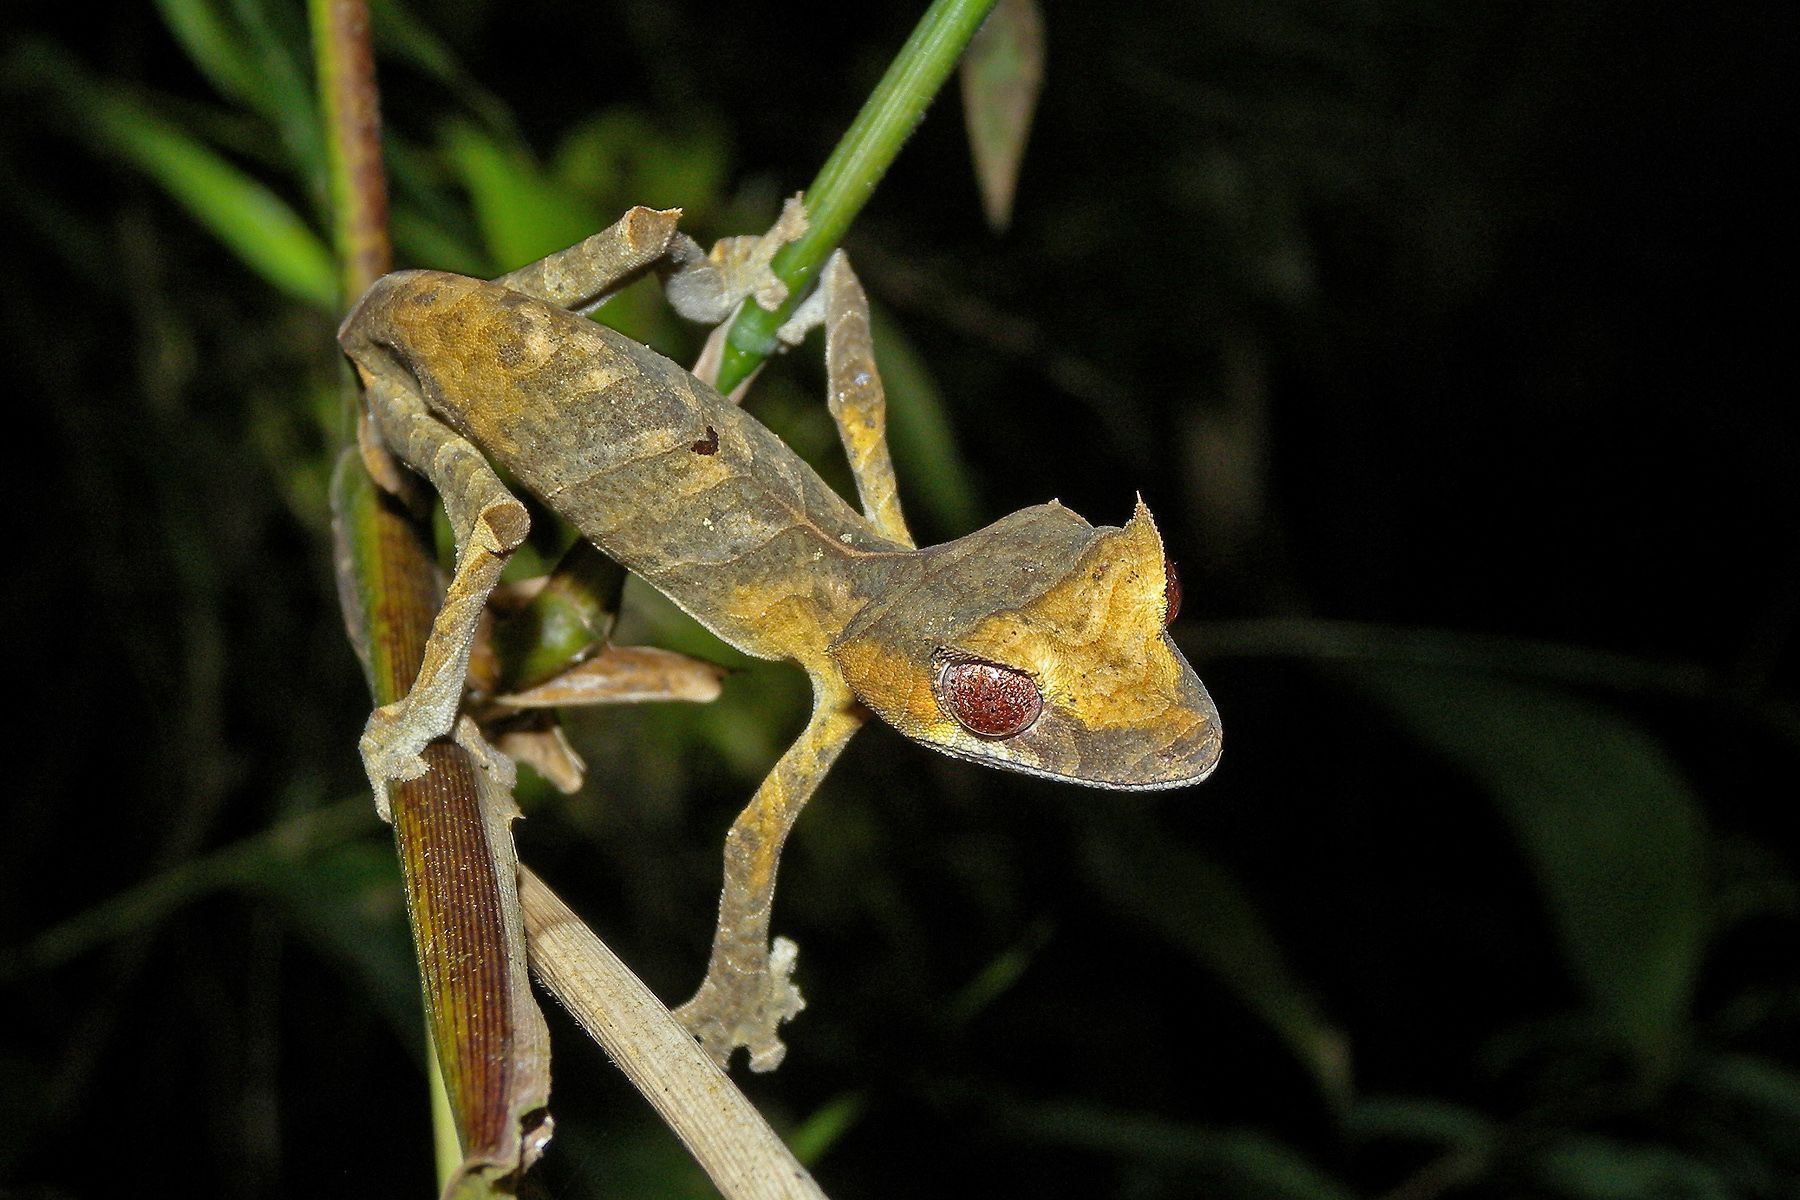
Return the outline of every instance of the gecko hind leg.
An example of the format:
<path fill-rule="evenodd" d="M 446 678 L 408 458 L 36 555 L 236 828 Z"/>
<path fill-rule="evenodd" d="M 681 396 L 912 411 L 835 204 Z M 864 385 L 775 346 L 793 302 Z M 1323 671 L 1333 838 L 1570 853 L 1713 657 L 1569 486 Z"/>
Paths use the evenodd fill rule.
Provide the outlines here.
<path fill-rule="evenodd" d="M 525 508 L 506 488 L 478 450 L 436 418 L 410 384 L 364 373 L 372 414 L 385 444 L 428 478 L 444 501 L 457 546 L 456 567 L 425 644 L 423 664 L 405 697 L 373 712 L 358 744 L 380 813 L 388 817 L 388 781 L 416 778 L 426 771 L 421 752 L 428 743 L 451 732 L 461 700 L 476 630 L 488 597 L 513 550 L 524 540 L 530 523 Z"/>
<path fill-rule="evenodd" d="M 676 232 L 681 209 L 656 210 L 640 206 L 630 210 L 615 223 L 572 246 L 500 276 L 492 282 L 556 306 L 585 312 L 596 308 L 617 291 L 669 257 L 673 248 L 688 242 Z"/>

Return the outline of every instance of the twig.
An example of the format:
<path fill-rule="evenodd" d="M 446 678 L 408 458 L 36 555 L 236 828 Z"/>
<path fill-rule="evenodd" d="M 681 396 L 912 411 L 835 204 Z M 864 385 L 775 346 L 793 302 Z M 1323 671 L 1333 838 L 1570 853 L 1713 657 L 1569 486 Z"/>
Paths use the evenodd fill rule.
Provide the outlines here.
<path fill-rule="evenodd" d="M 531 964 L 536 975 L 608 1054 L 676 1134 L 728 1200 L 824 1200 L 824 1193 L 741 1092 L 722 1074 L 668 1010 L 601 940 L 527 867 L 520 866 L 519 892 L 530 946 Z"/>

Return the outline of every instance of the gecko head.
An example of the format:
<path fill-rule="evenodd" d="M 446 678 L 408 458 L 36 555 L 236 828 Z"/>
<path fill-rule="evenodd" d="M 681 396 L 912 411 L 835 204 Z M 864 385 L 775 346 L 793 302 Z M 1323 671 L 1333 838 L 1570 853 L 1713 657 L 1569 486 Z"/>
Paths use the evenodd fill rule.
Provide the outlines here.
<path fill-rule="evenodd" d="M 1067 781 L 1115 789 L 1160 789 L 1197 783 L 1212 771 L 1220 754 L 1220 718 L 1207 692 L 1166 631 L 1179 593 L 1154 523 L 1141 500 L 1124 528 L 1095 527 L 1056 502 L 1020 511 L 964 538 L 912 555 L 885 588 L 857 614 L 831 648 L 834 658 L 860 701 L 907 736 L 954 756 Z"/>

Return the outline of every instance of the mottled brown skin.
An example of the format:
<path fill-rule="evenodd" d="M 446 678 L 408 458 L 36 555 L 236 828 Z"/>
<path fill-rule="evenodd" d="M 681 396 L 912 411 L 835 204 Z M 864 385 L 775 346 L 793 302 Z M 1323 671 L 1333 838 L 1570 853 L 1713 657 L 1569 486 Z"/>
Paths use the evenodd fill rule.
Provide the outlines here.
<path fill-rule="evenodd" d="M 803 1004 L 788 978 L 793 945 L 767 935 L 779 849 L 802 805 L 869 711 L 926 745 L 963 758 L 1099 787 L 1155 790 L 1199 782 L 1219 758 L 1217 710 L 1164 628 L 1176 599 L 1157 531 L 1142 503 L 1124 528 L 1096 528 L 1056 503 L 1026 509 L 951 544 L 916 550 L 901 518 L 885 443 L 883 399 L 868 344 L 866 300 L 841 256 L 826 270 L 823 288 L 831 401 L 865 508 L 856 512 L 765 427 L 673 362 L 564 308 L 609 286 L 674 244 L 673 215 L 638 210 L 596 239 L 594 279 L 581 280 L 579 247 L 505 279 L 555 299 L 555 305 L 504 286 L 437 272 L 399 272 L 376 283 L 345 323 L 340 340 L 363 376 L 382 438 L 444 491 L 462 552 L 435 638 L 445 646 L 406 702 L 375 713 L 362 747 L 377 789 L 412 770 L 418 747 L 448 730 L 476 607 L 522 532 L 522 511 L 478 459 L 496 462 L 614 558 L 744 653 L 799 662 L 814 682 L 815 714 L 727 836 L 725 887 L 711 965 L 698 994 L 678 1013 L 721 1064 L 744 1045 L 756 1070 L 775 1066 L 784 1051 L 775 1028 Z"/>
<path fill-rule="evenodd" d="M 827 669 L 830 636 L 848 622 L 903 548 L 882 538 L 765 426 L 674 363 L 607 327 L 483 281 L 437 272 L 417 271 L 389 274 L 365 295 L 344 335 L 345 348 L 363 369 L 414 381 L 432 411 L 625 567 L 652 584 L 725 641 L 759 658 L 794 658 L 810 671 Z"/>

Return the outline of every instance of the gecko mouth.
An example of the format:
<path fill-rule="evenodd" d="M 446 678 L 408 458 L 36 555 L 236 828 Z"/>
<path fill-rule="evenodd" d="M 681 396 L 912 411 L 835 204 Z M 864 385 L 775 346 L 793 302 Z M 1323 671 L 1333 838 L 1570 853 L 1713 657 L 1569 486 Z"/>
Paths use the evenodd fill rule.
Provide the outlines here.
<path fill-rule="evenodd" d="M 1221 755 L 1222 739 L 1216 711 L 1199 715 L 1188 730 L 1165 747 L 1133 755 L 1100 756 L 1113 757 L 1128 764 L 1124 770 L 1089 773 L 1029 762 L 934 741 L 921 743 L 945 755 L 979 765 L 1013 771 L 1040 778 L 1116 791 L 1160 791 L 1188 787 L 1206 780 L 1216 769 Z"/>

